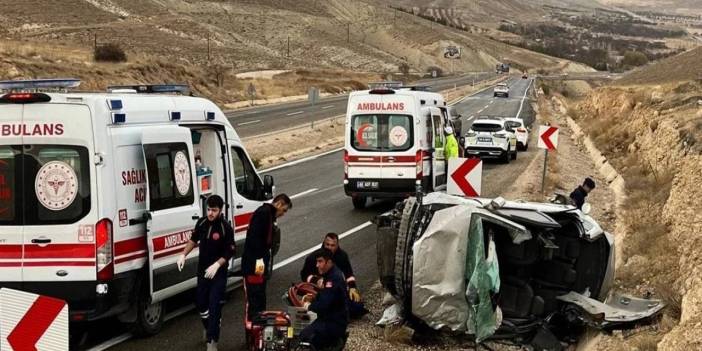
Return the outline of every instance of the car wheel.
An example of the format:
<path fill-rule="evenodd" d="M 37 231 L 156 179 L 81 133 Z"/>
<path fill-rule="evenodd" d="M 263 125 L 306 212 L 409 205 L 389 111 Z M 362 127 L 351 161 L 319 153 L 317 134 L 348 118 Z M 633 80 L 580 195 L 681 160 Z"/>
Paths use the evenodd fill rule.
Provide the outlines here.
<path fill-rule="evenodd" d="M 511 152 L 509 146 L 507 150 L 508 151 L 505 151 L 501 157 L 502 164 L 503 163 L 507 164 L 510 162 Z"/>
<path fill-rule="evenodd" d="M 403 300 L 406 296 L 405 283 L 405 272 L 411 267 L 410 252 L 413 243 L 411 239 L 412 238 L 411 231 L 413 219 L 417 209 L 417 205 L 416 198 L 411 197 L 406 200 L 398 232 L 397 243 L 395 254 L 395 269 L 394 282 L 396 295 L 395 293 L 394 297 L 399 300 Z"/>
<path fill-rule="evenodd" d="M 352 202 L 355 209 L 364 209 L 366 205 L 367 199 L 366 197 L 360 196 L 355 196 L 353 197 L 352 198 Z"/>
<path fill-rule="evenodd" d="M 140 336 L 148 336 L 157 334 L 161 329 L 164 317 L 164 309 L 161 302 L 151 303 L 151 300 L 148 288 L 143 288 L 138 295 L 136 303 L 137 313 L 137 318 L 131 327 L 133 334 Z"/>

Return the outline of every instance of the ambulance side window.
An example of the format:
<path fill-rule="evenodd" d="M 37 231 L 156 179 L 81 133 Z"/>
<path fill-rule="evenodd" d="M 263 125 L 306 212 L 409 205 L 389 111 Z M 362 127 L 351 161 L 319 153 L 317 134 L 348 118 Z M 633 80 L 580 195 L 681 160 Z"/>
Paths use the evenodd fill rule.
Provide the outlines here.
<path fill-rule="evenodd" d="M 443 126 L 442 122 L 441 117 L 437 115 L 432 116 L 434 128 L 435 148 L 443 148 L 444 146 L 444 138 Z"/>
<path fill-rule="evenodd" d="M 431 116 L 429 114 L 426 119 L 426 141 L 428 146 L 431 147 L 432 144 L 433 146 L 433 132 Z"/>
<path fill-rule="evenodd" d="M 262 184 L 253 166 L 246 155 L 243 149 L 236 147 L 232 147 L 232 162 L 236 188 L 237 192 L 245 198 L 251 200 L 263 200 L 262 195 Z"/>
<path fill-rule="evenodd" d="M 187 168 L 187 172 L 191 172 L 190 157 L 186 143 L 165 143 L 163 144 L 152 144 L 144 145 L 147 166 L 150 206 L 149 210 L 154 211 L 189 205 L 194 203 L 193 178 L 192 172 L 189 178 L 185 176 L 178 181 L 175 179 L 177 170 L 176 168 Z M 183 154 L 184 155 L 188 165 L 182 164 L 175 165 L 177 156 L 181 163 Z M 189 184 L 186 179 L 190 179 Z"/>

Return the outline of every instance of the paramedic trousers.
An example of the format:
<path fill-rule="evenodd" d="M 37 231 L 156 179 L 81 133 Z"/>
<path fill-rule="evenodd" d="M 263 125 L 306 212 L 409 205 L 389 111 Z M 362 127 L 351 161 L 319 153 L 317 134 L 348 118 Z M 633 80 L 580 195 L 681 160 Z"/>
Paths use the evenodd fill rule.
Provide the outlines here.
<path fill-rule="evenodd" d="M 340 343 L 346 332 L 346 328 L 336 323 L 331 323 L 327 321 L 322 321 L 318 319 L 303 329 L 300 334 L 300 339 L 303 341 L 308 342 L 314 346 L 316 350 L 330 347 Z"/>
<path fill-rule="evenodd" d="M 220 328 L 222 304 L 220 302 L 224 297 L 227 279 L 227 269 L 220 269 L 213 279 L 207 279 L 198 275 L 197 288 L 196 305 L 206 332 L 207 342 L 218 342 L 220 334 Z"/>
<path fill-rule="evenodd" d="M 266 278 L 262 275 L 247 275 L 245 278 L 245 293 L 247 302 L 246 307 L 247 320 L 251 322 L 257 314 L 266 310 Z"/>

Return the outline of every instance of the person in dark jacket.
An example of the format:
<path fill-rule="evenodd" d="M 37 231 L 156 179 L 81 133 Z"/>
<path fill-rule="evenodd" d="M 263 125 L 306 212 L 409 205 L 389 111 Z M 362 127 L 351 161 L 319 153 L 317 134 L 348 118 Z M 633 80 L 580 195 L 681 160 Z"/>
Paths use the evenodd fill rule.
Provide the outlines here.
<path fill-rule="evenodd" d="M 271 262 L 271 251 L 274 245 L 275 227 L 276 219 L 282 217 L 292 206 L 291 198 L 284 194 L 280 194 L 274 198 L 271 204 L 265 203 L 256 210 L 250 220 L 241 261 L 241 267 L 244 278 L 245 295 L 247 300 L 246 309 L 247 321 L 251 321 L 258 313 L 266 310 L 266 272 L 272 271 Z"/>
<path fill-rule="evenodd" d="M 340 269 L 336 267 L 332 258 L 333 254 L 329 249 L 321 248 L 314 253 L 318 273 L 322 280 L 322 287 L 315 297 L 307 295 L 303 298 L 304 308 L 317 314 L 317 319 L 302 330 L 300 336 L 301 340 L 311 343 L 317 350 L 334 345 L 344 338 L 349 321 L 346 302 L 347 298 L 347 287 L 345 279 Z"/>
<path fill-rule="evenodd" d="M 578 209 L 582 209 L 582 207 L 585 202 L 586 198 L 591 191 L 595 188 L 595 181 L 588 177 L 584 180 L 583 184 L 577 187 L 570 195 L 570 197 L 574 204 Z"/>
<path fill-rule="evenodd" d="M 233 257 L 235 250 L 234 231 L 230 223 L 225 220 L 222 213 L 224 202 L 220 196 L 212 195 L 207 200 L 207 216 L 199 219 L 187 244 L 177 261 L 177 267 L 181 272 L 185 264 L 186 257 L 197 245 L 199 249 L 197 276 L 196 303 L 205 331 L 208 351 L 217 350 L 217 343 L 220 335 L 221 301 L 225 293 L 227 277 L 227 271 L 229 260 Z"/>
<path fill-rule="evenodd" d="M 360 292 L 357 287 L 356 280 L 348 254 L 339 246 L 339 239 L 338 234 L 331 232 L 325 235 L 321 248 L 326 248 L 332 252 L 332 259 L 336 267 L 340 269 L 343 274 L 348 287 L 348 308 L 351 318 L 360 318 L 368 312 L 364 307 Z M 321 278 L 316 267 L 316 261 L 315 252 L 306 257 L 303 267 L 300 273 L 301 280 L 307 282 L 319 285 L 318 282 Z"/>

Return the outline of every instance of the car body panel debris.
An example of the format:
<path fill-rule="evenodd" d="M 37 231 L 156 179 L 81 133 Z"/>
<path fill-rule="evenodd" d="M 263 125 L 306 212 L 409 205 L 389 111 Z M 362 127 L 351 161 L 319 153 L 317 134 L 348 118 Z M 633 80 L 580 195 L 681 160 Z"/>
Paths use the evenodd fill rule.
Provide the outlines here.
<path fill-rule="evenodd" d="M 634 298 L 613 294 L 607 301 L 614 274 L 614 241 L 612 235 L 604 231 L 594 219 L 572 206 L 549 203 L 514 202 L 502 199 L 466 198 L 437 192 L 410 198 L 398 204 L 395 210 L 375 218 L 378 229 L 378 267 L 383 287 L 403 306 L 404 320 L 428 326 L 433 329 L 471 335 L 478 343 L 489 339 L 510 338 L 526 344 L 543 345 L 555 340 L 567 341 L 585 325 L 606 329 L 627 328 L 657 315 L 665 305 L 659 300 Z"/>

